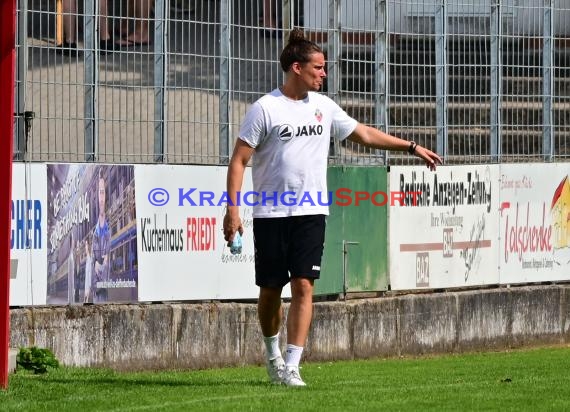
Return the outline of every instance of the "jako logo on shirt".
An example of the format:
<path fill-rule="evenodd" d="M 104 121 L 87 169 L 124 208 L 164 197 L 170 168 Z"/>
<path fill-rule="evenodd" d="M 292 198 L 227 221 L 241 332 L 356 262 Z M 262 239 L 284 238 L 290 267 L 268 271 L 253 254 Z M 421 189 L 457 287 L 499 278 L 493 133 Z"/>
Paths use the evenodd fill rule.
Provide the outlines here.
<path fill-rule="evenodd" d="M 278 132 L 278 136 L 281 141 L 286 141 L 291 140 L 294 135 L 294 128 L 290 125 L 286 124 L 279 126 Z"/>
<path fill-rule="evenodd" d="M 285 124 L 279 127 L 278 132 L 279 139 L 282 141 L 290 141 L 293 137 L 306 136 L 321 136 L 323 132 L 323 125 L 308 125 L 298 126 L 296 130 L 290 125 Z"/>

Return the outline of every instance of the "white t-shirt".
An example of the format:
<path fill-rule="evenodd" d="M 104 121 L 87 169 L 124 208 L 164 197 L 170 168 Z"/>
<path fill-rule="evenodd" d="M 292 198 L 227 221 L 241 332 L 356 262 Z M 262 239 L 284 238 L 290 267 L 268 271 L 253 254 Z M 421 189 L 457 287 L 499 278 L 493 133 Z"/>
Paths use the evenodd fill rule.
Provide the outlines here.
<path fill-rule="evenodd" d="M 278 217 L 321 214 L 328 215 L 328 205 L 332 199 L 327 192 L 327 172 L 328 156 L 331 136 L 340 140 L 347 138 L 355 129 L 357 121 L 352 118 L 331 99 L 316 92 L 310 92 L 304 100 L 293 100 L 283 95 L 278 88 L 255 102 L 247 112 L 240 129 L 239 138 L 255 149 L 252 162 L 253 188 L 255 193 L 240 199 L 242 204 L 253 204 L 253 217 Z"/>

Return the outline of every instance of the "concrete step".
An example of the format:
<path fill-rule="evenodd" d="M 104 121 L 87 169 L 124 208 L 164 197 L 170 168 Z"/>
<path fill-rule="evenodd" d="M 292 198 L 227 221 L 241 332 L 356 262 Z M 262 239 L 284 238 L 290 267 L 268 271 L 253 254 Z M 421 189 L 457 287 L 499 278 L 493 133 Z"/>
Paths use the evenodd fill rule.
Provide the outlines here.
<path fill-rule="evenodd" d="M 434 76 L 436 71 L 435 63 L 427 64 L 403 64 L 397 65 L 390 62 L 390 77 L 405 77 Z M 486 63 L 474 64 L 456 64 L 447 60 L 448 74 L 460 76 L 477 76 L 481 77 L 490 76 L 491 72 L 491 65 Z M 531 66 L 527 66 L 522 63 L 517 63 L 510 65 L 504 62 L 502 63 L 502 76 L 523 77 L 542 77 L 542 69 L 541 65 Z M 368 63 L 360 61 L 350 61 L 345 64 L 341 62 L 341 72 L 346 75 L 354 74 L 361 75 L 373 75 L 377 63 Z M 560 65 L 558 64 L 553 67 L 553 74 L 554 78 L 567 78 L 570 74 L 570 65 Z"/>
<path fill-rule="evenodd" d="M 436 84 L 435 75 L 430 74 L 423 76 L 396 76 L 390 78 L 389 90 L 391 95 L 410 96 L 435 96 L 436 90 Z M 449 96 L 468 97 L 489 95 L 491 88 L 490 76 L 449 74 L 448 76 L 447 92 Z M 506 96 L 512 95 L 521 96 L 542 96 L 543 81 L 542 77 L 512 76 L 503 76 L 502 81 L 502 93 Z M 374 77 L 370 75 L 355 75 L 343 75 L 341 81 L 341 90 L 345 91 L 368 92 L 374 91 L 375 87 Z M 570 76 L 568 77 L 558 77 L 554 78 L 553 91 L 554 95 L 561 97 L 570 97 Z"/>
<path fill-rule="evenodd" d="M 391 70 L 401 71 L 407 69 L 408 73 L 415 74 L 427 67 L 436 68 L 436 56 L 434 50 L 413 50 L 400 49 L 395 46 L 390 48 L 388 58 Z M 543 62 L 542 50 L 503 50 L 501 57 L 501 62 L 505 74 L 522 69 L 540 75 Z M 446 54 L 446 63 L 451 66 L 457 66 L 467 70 L 477 71 L 491 66 L 491 58 L 490 49 L 476 50 L 464 49 L 466 50 L 448 50 Z M 373 73 L 376 64 L 374 51 L 369 51 L 358 48 L 350 48 L 340 54 L 340 68 L 349 70 L 356 65 L 364 72 Z M 553 67 L 566 73 L 570 67 L 570 49 L 554 49 L 553 54 Z"/>
<path fill-rule="evenodd" d="M 434 127 L 415 128 L 401 127 L 391 127 L 389 133 L 409 140 L 427 139 L 425 140 L 435 139 L 437 134 L 437 129 Z M 480 128 L 480 127 L 466 128 L 465 126 L 457 127 L 450 126 L 447 131 L 449 139 L 459 138 L 476 140 L 490 138 L 491 134 L 490 128 Z M 542 140 L 542 128 L 525 129 L 525 130 L 510 128 L 502 128 L 501 133 L 502 139 L 523 139 Z M 566 138 L 570 138 L 570 129 L 566 130 L 565 129 L 555 130 L 555 136 Z"/>
<path fill-rule="evenodd" d="M 463 128 L 448 128 L 448 140 L 447 153 L 444 160 L 446 164 L 482 163 L 496 161 L 491 155 L 491 148 L 490 131 L 476 128 Z M 503 162 L 516 161 L 544 161 L 542 131 L 536 130 L 512 130 L 504 129 L 501 133 L 501 158 Z M 413 140 L 424 146 L 435 150 L 437 146 L 436 128 L 403 128 L 395 127 L 388 130 L 390 134 L 409 140 Z M 363 148 L 354 144 L 343 142 L 337 156 L 354 163 L 375 164 L 381 163 L 382 157 L 377 155 L 373 149 Z M 555 130 L 554 151 L 556 157 L 570 159 L 570 128 Z M 409 155 L 397 152 L 391 152 L 389 163 L 393 165 L 402 164 L 421 164 L 420 160 L 412 158 Z"/>
<path fill-rule="evenodd" d="M 405 125 L 409 127 L 423 127 L 436 124 L 436 103 L 432 101 L 406 102 L 391 101 L 388 106 L 389 116 L 389 125 Z M 533 126 L 539 127 L 543 125 L 542 112 L 542 103 L 539 99 L 532 101 L 503 101 L 501 105 L 501 119 L 504 124 L 527 129 Z M 454 101 L 450 99 L 448 103 L 447 118 L 447 125 L 490 125 L 490 101 L 469 102 L 463 101 Z M 373 101 L 359 98 L 341 98 L 337 101 L 346 111 L 350 115 L 362 123 L 371 124 L 376 123 L 375 112 L 375 106 Z M 553 125 L 570 125 L 570 100 L 553 102 Z"/>
<path fill-rule="evenodd" d="M 388 49 L 390 63 L 396 65 L 435 65 L 435 36 L 430 36 L 393 40 Z M 491 59 L 491 42 L 490 37 L 473 37 L 468 39 L 455 40 L 449 37 L 446 43 L 446 58 L 448 63 L 479 66 L 490 65 Z M 542 63 L 542 42 L 539 37 L 526 38 L 504 37 L 501 46 L 501 59 L 503 64 L 508 65 L 541 67 Z M 375 50 L 373 39 L 371 39 L 371 43 L 366 45 L 359 45 L 341 44 L 341 51 L 342 59 L 374 62 Z M 570 39 L 561 38 L 554 41 L 553 49 L 554 65 L 561 67 L 570 67 Z"/>
<path fill-rule="evenodd" d="M 397 94 L 435 94 L 435 79 L 436 67 L 435 53 L 432 48 L 405 44 L 401 46 L 395 45 L 389 49 L 389 76 L 391 81 L 390 90 Z M 486 42 L 472 43 L 448 47 L 446 62 L 448 68 L 449 86 L 451 93 L 472 94 L 489 92 L 491 68 L 490 49 Z M 542 81 L 542 53 L 540 49 L 528 48 L 518 49 L 513 45 L 504 48 L 501 60 L 502 67 L 503 87 L 509 94 L 509 87 L 514 81 L 513 90 L 520 89 L 520 83 L 513 79 L 520 78 L 536 78 L 537 80 L 525 87 L 529 94 L 541 94 L 541 88 L 534 85 Z M 374 77 L 377 66 L 373 50 L 358 48 L 348 48 L 341 54 L 340 65 L 342 90 L 366 91 L 374 90 Z M 570 77 L 570 48 L 558 48 L 553 51 L 553 73 L 555 84 L 556 93 L 563 96 L 570 96 L 570 88 L 568 81 Z M 467 77 L 471 82 L 461 83 Z M 428 46 L 434 42 L 427 41 Z"/>
<path fill-rule="evenodd" d="M 460 156 L 471 153 L 475 154 L 490 153 L 491 133 L 490 128 L 468 128 L 462 127 L 448 127 L 447 131 L 448 139 L 448 154 Z M 506 155 L 522 155 L 529 156 L 543 154 L 543 136 L 542 128 L 521 129 L 504 127 L 501 131 L 501 152 Z M 435 148 L 437 140 L 437 129 L 432 127 L 420 128 L 395 127 L 390 129 L 389 133 L 408 140 L 413 140 L 429 147 Z M 559 155 L 570 155 L 570 128 L 556 128 L 554 132 L 555 140 L 555 152 Z"/>

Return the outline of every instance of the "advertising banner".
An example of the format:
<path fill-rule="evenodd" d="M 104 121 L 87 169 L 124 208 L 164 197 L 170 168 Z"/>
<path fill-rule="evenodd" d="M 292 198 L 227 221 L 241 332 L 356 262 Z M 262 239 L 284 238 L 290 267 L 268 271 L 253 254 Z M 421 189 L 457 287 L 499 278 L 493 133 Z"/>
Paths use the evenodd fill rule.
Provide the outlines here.
<path fill-rule="evenodd" d="M 570 280 L 570 165 L 566 163 L 552 164 L 514 164 L 501 166 L 500 189 L 500 225 L 501 231 L 500 254 L 500 280 L 502 284 L 566 280 Z"/>
<path fill-rule="evenodd" d="M 47 220 L 47 304 L 103 303 L 110 302 L 137 302 L 138 272 L 136 225 L 134 167 L 129 165 L 61 164 L 47 164 L 47 189 L 48 197 Z"/>
<path fill-rule="evenodd" d="M 244 229 L 242 254 L 231 255 L 223 236 L 223 219 L 227 202 L 226 191 L 226 181 L 227 167 L 201 166 L 136 165 L 135 172 L 139 247 L 138 251 L 140 270 L 139 301 L 159 301 L 257 298 L 258 292 L 254 278 L 254 256 L 252 222 L 252 207 L 247 205 L 247 201 L 239 206 Z M 241 191 L 244 195 L 252 190 L 251 169 L 247 167 Z"/>
<path fill-rule="evenodd" d="M 403 207 L 397 201 L 389 208 L 389 251 L 390 283 L 393 290 L 448 288 L 490 284 L 497 284 L 499 280 L 498 271 L 499 255 L 498 241 L 499 225 L 498 206 L 499 202 L 498 187 L 499 165 L 471 165 L 467 166 L 443 166 L 432 172 L 423 167 L 392 167 L 389 174 L 390 192 L 395 195 L 400 192 L 404 198 Z"/>
<path fill-rule="evenodd" d="M 46 304 L 47 243 L 46 230 L 47 221 L 46 178 L 46 164 L 26 164 L 13 162 L 12 177 L 11 239 L 11 261 L 10 306 L 42 305 Z"/>

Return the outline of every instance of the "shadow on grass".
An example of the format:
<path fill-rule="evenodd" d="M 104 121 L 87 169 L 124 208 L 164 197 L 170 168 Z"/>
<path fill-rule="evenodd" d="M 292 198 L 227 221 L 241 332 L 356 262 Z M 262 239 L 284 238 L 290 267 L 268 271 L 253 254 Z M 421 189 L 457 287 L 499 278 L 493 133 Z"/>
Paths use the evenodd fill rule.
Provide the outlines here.
<path fill-rule="evenodd" d="M 50 384 L 57 383 L 67 385 L 109 385 L 125 387 L 133 386 L 164 387 L 209 387 L 214 386 L 221 387 L 228 386 L 226 387 L 244 386 L 251 387 L 255 386 L 259 387 L 272 386 L 267 380 L 259 379 L 249 379 L 245 378 L 241 379 L 222 379 L 198 377 L 185 379 L 145 378 L 133 378 L 118 376 L 114 377 L 104 376 L 94 376 L 90 377 L 70 376 L 67 378 L 51 376 L 46 376 L 42 380 Z"/>

